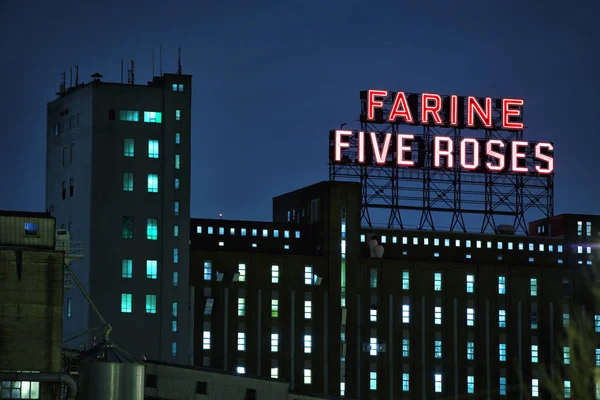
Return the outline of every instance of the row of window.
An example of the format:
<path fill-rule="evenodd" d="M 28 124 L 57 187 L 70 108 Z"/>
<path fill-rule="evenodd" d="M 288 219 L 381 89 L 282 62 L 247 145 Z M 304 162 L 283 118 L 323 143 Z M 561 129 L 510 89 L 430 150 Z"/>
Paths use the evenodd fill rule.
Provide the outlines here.
<path fill-rule="evenodd" d="M 262 229 L 262 238 L 269 238 L 269 229 Z M 283 238 L 288 239 L 290 238 L 290 230 L 283 230 Z M 273 238 L 280 238 L 279 230 L 275 229 L 272 232 Z M 214 234 L 214 228 L 211 226 L 207 226 L 207 234 L 211 235 Z M 218 227 L 218 235 L 225 235 L 225 227 Z M 247 228 L 240 228 L 240 236 L 247 236 Z M 256 237 L 258 236 L 258 229 L 251 229 L 251 236 Z M 236 228 L 229 228 L 229 234 L 233 237 L 236 233 Z M 295 231 L 293 236 L 297 239 L 300 239 L 301 235 L 301 231 Z M 203 226 L 197 226 L 197 233 L 202 235 L 203 231 Z"/>
<path fill-rule="evenodd" d="M 147 193 L 158 193 L 159 189 L 159 178 L 157 174 L 147 174 Z M 134 191 L 134 173 L 130 172 L 123 173 L 123 191 L 130 192 Z M 175 177 L 174 186 L 176 190 L 180 188 L 180 179 Z M 176 164 L 176 169 L 179 169 L 179 164 Z"/>
<path fill-rule="evenodd" d="M 135 219 L 131 216 L 124 216 L 122 219 L 122 239 L 133 239 L 134 233 L 134 225 Z M 158 239 L 158 222 L 157 218 L 146 218 L 146 239 L 149 240 L 154 240 L 154 241 Z M 173 225 L 173 233 L 174 237 L 179 237 L 179 225 Z M 178 251 L 173 252 L 178 254 Z"/>
<path fill-rule="evenodd" d="M 119 110 L 119 121 L 139 122 L 139 116 L 140 112 L 135 110 Z M 162 112 L 150 111 L 143 111 L 143 122 L 148 123 L 162 123 Z M 181 110 L 175 110 L 175 120 L 180 122 L 181 116 Z M 113 110 L 109 110 L 109 119 L 113 119 Z"/>
<path fill-rule="evenodd" d="M 69 182 L 65 181 L 62 182 L 62 191 L 61 196 L 64 201 L 67 197 L 67 189 L 68 191 L 69 197 L 73 197 L 74 193 L 74 178 L 70 178 Z"/>
<path fill-rule="evenodd" d="M 592 236 L 592 224 L 590 221 L 586 221 L 585 224 L 585 236 L 589 236 L 588 237 Z M 583 236 L 583 228 L 584 224 L 583 221 L 577 221 L 577 235 L 579 236 Z"/>
<path fill-rule="evenodd" d="M 67 132 L 68 130 L 73 129 L 79 126 L 80 122 L 80 113 L 72 116 L 63 120 L 63 121 L 56 123 L 54 127 L 54 136 L 58 136 L 63 133 Z"/>
<path fill-rule="evenodd" d="M 157 279 L 158 273 L 158 260 L 146 260 L 146 279 L 153 280 Z M 121 277 L 124 279 L 133 279 L 133 260 L 129 259 L 122 259 Z M 174 287 L 178 287 L 179 276 L 178 272 L 174 270 L 173 274 L 172 281 Z"/>
<path fill-rule="evenodd" d="M 160 158 L 159 145 L 159 140 L 149 139 L 147 148 L 148 152 L 148 158 L 155 159 Z M 130 158 L 135 157 L 135 138 L 124 138 L 124 157 Z M 181 133 L 175 133 L 175 144 L 181 144 Z M 175 160 L 176 165 L 180 164 L 178 163 L 179 156 L 177 153 Z"/>
<path fill-rule="evenodd" d="M 306 265 L 304 271 L 304 285 L 313 285 L 319 283 L 319 278 L 313 271 L 313 267 L 310 265 Z M 239 263 L 237 272 L 234 276 L 234 281 L 241 282 L 246 282 L 247 274 L 246 264 L 242 263 Z M 206 281 L 210 281 L 213 275 L 212 262 L 210 261 L 204 261 L 203 270 L 203 279 Z M 272 272 L 271 283 L 279 283 L 279 276 L 280 270 L 278 265 L 272 265 L 271 270 Z M 217 271 L 217 279 L 220 279 L 219 274 Z"/>

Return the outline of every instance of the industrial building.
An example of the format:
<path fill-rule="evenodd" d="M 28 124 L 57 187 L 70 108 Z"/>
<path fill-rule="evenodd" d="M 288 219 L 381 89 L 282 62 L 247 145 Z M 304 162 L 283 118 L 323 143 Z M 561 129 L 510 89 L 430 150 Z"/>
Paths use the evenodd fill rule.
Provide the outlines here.
<path fill-rule="evenodd" d="M 192 290 L 195 364 L 231 372 L 287 380 L 294 391 L 366 399 L 477 398 L 497 399 L 547 396 L 541 383 L 544 364 L 552 371 L 569 367 L 570 354 L 567 347 L 559 354 L 555 353 L 573 310 L 584 302 L 586 280 L 600 242 L 600 216 L 567 214 L 530 223 L 530 235 L 465 233 L 418 230 L 377 229 L 361 227 L 361 184 L 328 181 L 273 198 L 273 222 L 191 219 L 190 283 Z M 600 311 L 594 311 L 596 321 L 600 320 Z M 564 381 L 566 395 L 571 382 Z"/>
<path fill-rule="evenodd" d="M 112 339 L 136 359 L 145 358 L 184 364 L 190 364 L 188 273 L 190 178 L 191 75 L 181 74 L 181 66 L 176 74 L 162 74 L 146 84 L 136 84 L 133 61 L 127 75 L 127 82 L 118 83 L 104 82 L 101 74 L 94 74 L 89 82 L 80 82 L 76 68 L 74 83 L 67 84 L 64 73 L 57 99 L 47 105 L 47 129 L 46 208 L 56 219 L 57 228 L 67 230 L 73 239 L 82 243 L 85 257 L 71 265 L 74 271 L 106 320 L 113 328 Z M 68 290 L 64 296 L 64 336 L 67 346 L 86 350 L 101 341 L 103 325 L 79 290 Z"/>

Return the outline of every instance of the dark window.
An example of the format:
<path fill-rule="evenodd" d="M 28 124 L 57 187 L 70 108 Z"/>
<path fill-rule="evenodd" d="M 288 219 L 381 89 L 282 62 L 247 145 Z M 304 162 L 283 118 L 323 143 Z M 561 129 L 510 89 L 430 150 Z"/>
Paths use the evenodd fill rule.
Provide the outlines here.
<path fill-rule="evenodd" d="M 72 197 L 74 193 L 74 179 L 72 178 L 71 177 L 70 181 L 69 196 Z"/>
<path fill-rule="evenodd" d="M 207 383 L 205 382 L 198 381 L 197 384 L 196 394 L 202 394 L 206 395 L 207 393 Z"/>
<path fill-rule="evenodd" d="M 145 387 L 152 388 L 157 388 L 157 376 L 152 374 L 148 374 L 147 376 L 146 374 L 146 382 Z"/>
<path fill-rule="evenodd" d="M 115 120 L 116 118 L 116 110 L 114 109 L 110 109 L 108 112 L 108 119 L 111 120 Z"/>
<path fill-rule="evenodd" d="M 37 223 L 29 222 L 25 222 L 24 226 L 25 234 L 25 235 L 30 236 L 37 236 L 38 234 L 38 225 Z"/>
<path fill-rule="evenodd" d="M 256 390 L 254 389 L 247 389 L 246 391 L 246 395 L 245 400 L 256 400 Z"/>
<path fill-rule="evenodd" d="M 73 162 L 74 148 L 74 144 L 71 144 L 70 146 L 69 163 L 72 164 Z"/>
<path fill-rule="evenodd" d="M 62 184 L 62 199 L 66 199 L 66 181 L 63 181 Z"/>

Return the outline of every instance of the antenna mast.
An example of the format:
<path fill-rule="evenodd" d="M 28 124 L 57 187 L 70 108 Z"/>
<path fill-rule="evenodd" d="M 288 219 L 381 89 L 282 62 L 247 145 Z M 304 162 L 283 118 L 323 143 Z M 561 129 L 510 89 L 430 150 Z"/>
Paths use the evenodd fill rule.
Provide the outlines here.
<path fill-rule="evenodd" d="M 123 67 L 124 69 L 123 61 L 124 61 L 122 57 L 121 64 L 121 84 L 123 84 Z"/>
<path fill-rule="evenodd" d="M 160 54 L 159 56 L 160 60 L 159 63 L 160 61 L 159 67 L 160 65 L 160 74 L 161 78 L 163 76 L 162 67 L 162 44 L 159 45 L 159 50 Z"/>
<path fill-rule="evenodd" d="M 154 71 L 155 65 L 155 51 L 153 47 L 152 52 L 152 78 L 156 77 L 155 76 L 155 69 Z"/>
<path fill-rule="evenodd" d="M 178 47 L 178 74 L 180 75 L 182 74 L 181 61 L 181 49 L 182 48 Z"/>
<path fill-rule="evenodd" d="M 78 87 L 78 65 L 76 65 L 75 68 L 75 87 Z"/>
<path fill-rule="evenodd" d="M 131 84 L 134 84 L 135 73 L 134 72 L 134 62 L 135 61 L 131 60 Z"/>

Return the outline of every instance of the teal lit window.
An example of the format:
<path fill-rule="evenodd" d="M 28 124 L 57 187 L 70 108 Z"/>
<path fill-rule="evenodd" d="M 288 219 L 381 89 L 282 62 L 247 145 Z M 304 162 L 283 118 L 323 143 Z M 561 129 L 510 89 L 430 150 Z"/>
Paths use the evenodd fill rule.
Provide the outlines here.
<path fill-rule="evenodd" d="M 147 221 L 147 239 L 150 240 L 157 240 L 158 234 L 157 218 L 148 218 Z"/>
<path fill-rule="evenodd" d="M 178 332 L 178 324 L 176 320 L 173 320 L 172 323 L 172 332 L 174 332 L 174 333 Z"/>
<path fill-rule="evenodd" d="M 127 239 L 132 239 L 133 237 L 134 218 L 133 217 L 125 216 L 127 217 L 123 217 L 122 224 L 122 238 Z"/>
<path fill-rule="evenodd" d="M 148 157 L 151 158 L 159 158 L 159 144 L 158 140 L 149 140 L 148 143 Z"/>
<path fill-rule="evenodd" d="M 175 178 L 174 184 L 174 188 L 177 190 L 179 190 L 180 186 L 180 180 L 179 178 Z"/>
<path fill-rule="evenodd" d="M 176 120 L 179 121 L 180 121 L 181 117 L 181 110 L 176 110 L 175 114 L 176 116 Z"/>
<path fill-rule="evenodd" d="M 132 138 L 125 138 L 124 141 L 124 156 L 127 157 L 134 157 L 134 139 Z"/>
<path fill-rule="evenodd" d="M 172 357 L 176 357 L 177 353 L 177 344 L 176 342 L 172 342 L 172 350 L 171 348 L 172 353 Z"/>
<path fill-rule="evenodd" d="M 178 315 L 178 304 L 177 302 L 173 302 L 172 305 L 172 313 L 173 317 L 177 317 Z"/>
<path fill-rule="evenodd" d="M 175 201 L 174 204 L 174 215 L 177 216 L 179 215 L 179 208 L 180 204 L 179 201 Z"/>
<path fill-rule="evenodd" d="M 172 91 L 175 92 L 183 92 L 184 86 L 183 84 L 172 84 Z"/>
<path fill-rule="evenodd" d="M 156 305 L 156 295 L 146 295 L 146 313 L 149 314 L 156 314 L 157 310 Z"/>
<path fill-rule="evenodd" d="M 149 279 L 157 279 L 157 260 L 147 260 L 146 263 L 146 278 Z"/>
<path fill-rule="evenodd" d="M 123 278 L 127 279 L 132 278 L 132 260 L 130 259 L 123 259 L 122 262 L 122 278 Z"/>
<path fill-rule="evenodd" d="M 161 123 L 162 121 L 162 113 L 160 112 L 146 111 L 144 113 L 144 122 L 149 123 Z"/>
<path fill-rule="evenodd" d="M 129 191 L 129 192 L 133 191 L 134 185 L 134 174 L 129 172 L 123 174 L 123 191 Z"/>
<path fill-rule="evenodd" d="M 175 156 L 175 169 L 180 169 L 180 156 L 181 155 L 177 154 Z"/>
<path fill-rule="evenodd" d="M 73 299 L 69 298 L 67 300 L 67 318 L 70 318 L 72 314 L 72 300 Z"/>
<path fill-rule="evenodd" d="M 132 311 L 132 294 L 128 294 L 124 293 L 121 296 L 121 312 L 124 313 L 131 313 Z"/>
<path fill-rule="evenodd" d="M 139 113 L 138 111 L 128 110 L 120 110 L 119 119 L 122 121 L 138 122 L 139 120 Z"/>
<path fill-rule="evenodd" d="M 173 251 L 173 263 L 178 263 L 179 261 L 179 252 L 177 248 L 176 247 Z"/>
<path fill-rule="evenodd" d="M 148 174 L 148 181 L 147 179 L 148 191 L 150 193 L 158 193 L 158 175 L 156 174 Z"/>
<path fill-rule="evenodd" d="M 177 271 L 173 272 L 173 286 L 176 287 L 178 286 L 178 281 L 179 276 Z"/>
<path fill-rule="evenodd" d="M 179 227 L 178 225 L 174 225 L 174 237 L 178 237 L 179 235 Z"/>
<path fill-rule="evenodd" d="M 506 381 L 506 377 L 500 377 L 500 385 L 499 387 L 501 396 L 506 396 L 506 392 L 507 386 Z"/>
<path fill-rule="evenodd" d="M 181 138 L 181 137 L 180 133 L 175 133 L 175 144 L 180 144 Z"/>

